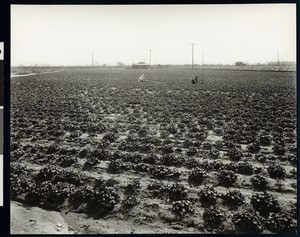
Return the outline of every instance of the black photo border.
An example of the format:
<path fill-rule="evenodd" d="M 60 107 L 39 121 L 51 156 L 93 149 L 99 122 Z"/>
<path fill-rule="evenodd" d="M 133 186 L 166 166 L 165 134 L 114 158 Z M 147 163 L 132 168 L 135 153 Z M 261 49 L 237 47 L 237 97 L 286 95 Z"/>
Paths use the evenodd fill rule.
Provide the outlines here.
<path fill-rule="evenodd" d="M 13 236 L 25 236 L 23 235 L 11 235 L 10 232 L 10 66 L 10 39 L 11 30 L 10 21 L 11 15 L 10 8 L 12 4 L 29 5 L 90 5 L 94 4 L 101 5 L 115 5 L 119 4 L 124 5 L 133 5 L 137 4 L 141 5 L 156 4 L 259 4 L 296 3 L 297 21 L 297 62 L 299 61 L 298 45 L 299 33 L 298 29 L 299 21 L 299 17 L 298 15 L 300 8 L 297 0 L 276 0 L 261 0 L 207 0 L 156 0 L 0 0 L 0 42 L 4 42 L 4 126 L 3 130 L 4 138 L 3 150 L 4 190 L 4 206 L 0 208 L 0 237 Z M 297 74 L 297 81 L 296 85 L 297 89 L 297 145 L 299 141 L 298 135 L 299 129 L 298 125 L 300 120 L 299 115 L 299 98 L 300 91 L 298 82 L 299 78 L 299 67 L 298 62 L 296 66 Z M 33 236 L 73 236 L 60 234 L 59 235 L 31 235 Z M 297 201 L 298 225 L 298 234 L 299 232 L 299 204 Z M 77 235 L 80 236 L 112 236 L 110 235 Z M 197 236 L 194 234 L 184 235 L 179 233 L 178 236 Z M 147 236 L 159 236 L 162 234 L 147 234 Z M 299 173 L 297 169 L 297 182 L 299 179 Z M 299 195 L 299 187 L 297 184 L 297 195 Z M 129 234 L 123 234 L 122 236 L 132 236 Z M 211 234 L 208 236 L 221 236 L 219 235 Z M 297 159 L 297 167 L 299 167 L 299 160 Z M 235 236 L 246 236 L 244 235 L 236 234 Z M 296 236 L 294 235 L 281 235 L 284 236 Z M 298 145 L 297 147 L 297 157 L 298 159 Z M 32 236 L 27 233 L 26 236 Z M 245 235 L 249 237 L 254 235 Z M 266 236 L 274 236 L 272 235 L 263 235 Z"/>

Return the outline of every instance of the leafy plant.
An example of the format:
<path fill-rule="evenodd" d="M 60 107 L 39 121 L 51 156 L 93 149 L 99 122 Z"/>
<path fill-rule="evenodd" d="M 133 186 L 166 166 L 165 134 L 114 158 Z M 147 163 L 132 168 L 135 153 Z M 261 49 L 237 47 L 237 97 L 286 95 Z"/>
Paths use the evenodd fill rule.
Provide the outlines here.
<path fill-rule="evenodd" d="M 272 195 L 265 192 L 263 193 L 257 193 L 253 194 L 251 199 L 251 203 L 255 211 L 258 211 L 261 215 L 266 216 L 268 216 L 271 212 L 276 213 L 280 211 L 281 209 L 277 199 L 273 196 Z"/>
<path fill-rule="evenodd" d="M 220 186 L 227 187 L 232 187 L 235 183 L 237 179 L 237 175 L 232 171 L 228 170 L 222 170 L 219 174 L 217 178 L 218 179 L 218 183 Z"/>
<path fill-rule="evenodd" d="M 254 169 L 252 165 L 248 162 L 240 162 L 235 165 L 235 171 L 240 174 L 247 175 L 252 175 L 254 173 Z"/>
<path fill-rule="evenodd" d="M 113 188 L 103 185 L 94 190 L 94 191 L 89 199 L 85 208 L 85 212 L 89 214 L 97 217 L 101 217 L 105 216 L 111 212 L 114 208 L 118 201 L 119 197 L 119 195 L 115 192 Z"/>
<path fill-rule="evenodd" d="M 230 207 L 231 209 L 235 209 L 245 203 L 245 199 L 243 194 L 239 191 L 237 190 L 233 190 L 235 191 L 230 191 L 225 194 L 222 196 L 223 200 L 223 204 Z"/>
<path fill-rule="evenodd" d="M 203 189 L 202 189 L 198 194 L 200 202 L 201 202 L 202 206 L 207 207 L 215 205 L 217 200 L 218 195 L 216 191 L 211 187 L 207 187 Z"/>
<path fill-rule="evenodd" d="M 172 204 L 172 210 L 175 215 L 179 217 L 183 217 L 187 215 L 193 215 L 195 211 L 194 206 L 189 200 L 182 200 L 178 201 L 173 201 Z"/>
<path fill-rule="evenodd" d="M 225 218 L 225 216 L 223 212 L 215 207 L 211 207 L 213 208 L 205 209 L 205 210 L 203 214 L 203 218 L 206 230 L 213 230 L 221 227 Z"/>
<path fill-rule="evenodd" d="M 258 153 L 259 152 L 261 148 L 258 142 L 254 142 L 250 144 L 247 146 L 248 151 L 252 153 Z"/>
<path fill-rule="evenodd" d="M 207 172 L 206 172 L 203 170 L 199 168 L 196 168 L 192 170 L 189 175 L 188 178 L 189 183 L 196 185 L 201 185 L 206 177 L 207 177 Z"/>
<path fill-rule="evenodd" d="M 266 228 L 270 231 L 277 234 L 295 234 L 297 230 L 297 228 L 296 224 L 292 219 L 290 215 L 284 212 L 281 212 L 277 213 L 271 213 L 267 219 L 266 222 Z"/>
<path fill-rule="evenodd" d="M 247 210 L 242 212 L 234 214 L 232 220 L 233 223 L 237 231 L 237 233 L 250 234 L 258 234 L 262 232 L 263 231 L 263 227 L 262 222 L 259 216 L 257 216 L 255 212 L 251 210 Z"/>
<path fill-rule="evenodd" d="M 54 179 L 55 176 L 59 174 L 59 169 L 57 169 L 57 167 L 53 165 L 50 165 L 42 169 L 38 172 L 34 178 L 35 181 L 38 182 L 50 181 Z"/>
<path fill-rule="evenodd" d="M 234 147 L 230 149 L 229 150 L 227 153 L 229 157 L 229 159 L 233 161 L 237 161 L 241 160 L 241 159 L 243 155 L 243 153 L 238 149 Z"/>
<path fill-rule="evenodd" d="M 269 174 L 271 178 L 276 179 L 284 179 L 286 175 L 286 171 L 285 170 L 281 165 L 277 164 L 271 164 L 267 169 Z"/>
<path fill-rule="evenodd" d="M 170 202 L 174 201 L 185 200 L 187 198 L 188 194 L 186 189 L 182 184 L 174 183 L 173 185 L 168 187 L 167 192 L 167 200 L 172 201 Z"/>
<path fill-rule="evenodd" d="M 141 188 L 141 185 L 139 179 L 134 179 L 133 181 L 128 184 L 125 188 L 125 194 L 128 195 L 137 195 L 139 192 Z"/>
<path fill-rule="evenodd" d="M 68 201 L 71 207 L 75 209 L 79 208 L 81 206 L 79 205 L 85 204 L 88 202 L 93 194 L 94 190 L 92 187 L 88 186 L 83 186 L 76 189 L 76 191 L 71 194 Z"/>
<path fill-rule="evenodd" d="M 264 191 L 268 189 L 269 188 L 269 184 L 267 180 L 267 179 L 260 175 L 256 175 L 252 177 L 250 181 L 251 181 L 252 187 L 253 185 L 254 190 L 259 191 Z"/>

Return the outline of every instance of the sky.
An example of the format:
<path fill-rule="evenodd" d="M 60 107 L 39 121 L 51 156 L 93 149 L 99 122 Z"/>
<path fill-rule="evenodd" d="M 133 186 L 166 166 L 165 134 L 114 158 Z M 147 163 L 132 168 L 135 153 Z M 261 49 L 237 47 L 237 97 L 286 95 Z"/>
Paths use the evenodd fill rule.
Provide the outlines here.
<path fill-rule="evenodd" d="M 194 45 L 194 64 L 202 64 L 202 54 L 204 64 L 232 64 L 238 61 L 252 63 L 272 61 L 277 61 L 278 53 L 280 61 L 296 61 L 296 4 L 228 4 L 226 5 L 70 5 L 11 5 L 11 66 L 40 64 L 59 65 L 92 65 L 92 51 L 95 65 L 123 63 L 130 64 L 142 61 L 149 63 L 151 49 L 151 64 L 192 64 L 192 42 Z"/>

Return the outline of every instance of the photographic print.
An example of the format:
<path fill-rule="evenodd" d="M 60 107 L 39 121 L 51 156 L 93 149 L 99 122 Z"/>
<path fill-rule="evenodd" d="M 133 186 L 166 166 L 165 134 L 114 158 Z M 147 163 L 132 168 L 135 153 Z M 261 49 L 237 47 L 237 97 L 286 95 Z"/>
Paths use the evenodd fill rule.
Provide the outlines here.
<path fill-rule="evenodd" d="M 213 5 L 11 5 L 10 154 L 10 234 L 263 234 L 295 234 L 297 230 L 296 58 L 296 4 L 217 4 Z"/>

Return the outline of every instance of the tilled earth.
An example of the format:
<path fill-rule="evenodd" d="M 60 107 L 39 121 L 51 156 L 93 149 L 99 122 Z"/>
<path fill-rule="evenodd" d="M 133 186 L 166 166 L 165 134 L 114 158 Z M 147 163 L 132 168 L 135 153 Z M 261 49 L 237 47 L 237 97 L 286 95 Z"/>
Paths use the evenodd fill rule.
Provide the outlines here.
<path fill-rule="evenodd" d="M 297 182 L 296 129 L 296 72 L 189 70 L 164 70 L 94 69 L 74 68 L 66 71 L 11 78 L 11 198 L 13 202 L 12 213 L 12 233 L 23 232 L 17 224 L 26 215 L 48 212 L 60 216 L 68 227 L 69 233 L 296 233 Z M 140 84 L 137 79 L 143 73 L 148 80 Z M 191 78 L 199 75 L 198 84 L 191 84 Z M 37 233 L 36 223 L 32 221 L 32 232 Z M 30 233 L 30 226 L 24 231 Z"/>

